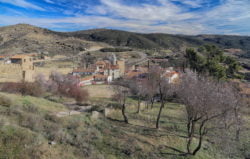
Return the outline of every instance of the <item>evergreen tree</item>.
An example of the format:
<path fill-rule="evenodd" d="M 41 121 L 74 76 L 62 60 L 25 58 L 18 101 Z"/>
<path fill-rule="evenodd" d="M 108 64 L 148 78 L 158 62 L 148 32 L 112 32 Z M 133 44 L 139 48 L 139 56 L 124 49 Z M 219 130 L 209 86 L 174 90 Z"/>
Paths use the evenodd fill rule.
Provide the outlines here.
<path fill-rule="evenodd" d="M 238 62 L 233 58 L 228 56 L 224 56 L 223 51 L 222 51 L 218 48 L 215 46 L 206 45 L 198 48 L 197 51 L 194 49 L 187 49 L 186 52 L 186 58 L 189 66 L 192 70 L 198 72 L 196 73 L 202 74 L 206 73 L 218 79 L 235 78 L 241 77 L 237 74 L 240 69 L 240 66 Z"/>

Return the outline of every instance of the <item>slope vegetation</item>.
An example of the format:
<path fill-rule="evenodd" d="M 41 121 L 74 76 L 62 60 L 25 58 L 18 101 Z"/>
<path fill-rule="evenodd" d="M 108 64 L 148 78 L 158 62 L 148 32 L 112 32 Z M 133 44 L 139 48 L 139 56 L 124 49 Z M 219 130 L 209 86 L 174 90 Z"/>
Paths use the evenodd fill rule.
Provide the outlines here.
<path fill-rule="evenodd" d="M 141 114 L 135 114 L 137 100 L 129 99 L 127 113 L 129 117 L 129 125 L 120 121 L 122 118 L 120 110 L 116 110 L 109 114 L 109 118 L 105 118 L 101 116 L 98 118 L 92 118 L 91 112 L 84 112 L 79 114 L 61 117 L 57 117 L 55 113 L 69 110 L 63 104 L 52 102 L 42 98 L 23 96 L 12 94 L 0 93 L 0 158 L 31 159 L 35 158 L 40 159 L 44 159 L 48 158 L 55 159 L 67 158 L 74 159 L 125 159 L 129 158 L 134 159 L 177 159 L 175 158 L 183 159 L 187 157 L 177 156 L 178 153 L 175 148 L 181 151 L 185 149 L 185 124 L 184 120 L 185 116 L 185 112 L 182 105 L 172 103 L 168 103 L 166 109 L 164 109 L 161 121 L 161 125 L 162 129 L 158 130 L 154 129 L 155 119 L 159 109 L 158 103 L 153 109 L 144 109 Z M 195 159 L 220 159 L 227 158 L 212 144 L 207 142 L 202 150 L 194 157 L 189 157 Z M 105 104 L 95 105 L 95 109 L 100 110 L 104 108 Z M 106 99 L 110 104 L 115 102 Z M 103 103 L 103 98 L 99 101 Z"/>

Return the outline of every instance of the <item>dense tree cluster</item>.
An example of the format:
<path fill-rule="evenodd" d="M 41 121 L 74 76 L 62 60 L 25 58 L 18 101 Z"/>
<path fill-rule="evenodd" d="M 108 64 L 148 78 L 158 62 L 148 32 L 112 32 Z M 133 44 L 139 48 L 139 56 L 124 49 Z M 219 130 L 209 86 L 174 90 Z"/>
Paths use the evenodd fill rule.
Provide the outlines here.
<path fill-rule="evenodd" d="M 241 77 L 238 73 L 240 66 L 238 62 L 232 57 L 228 56 L 225 56 L 221 50 L 214 46 L 206 45 L 205 45 L 196 50 L 194 49 L 187 49 L 186 52 L 186 57 L 188 66 L 193 70 L 196 71 L 201 74 L 208 74 L 217 78 L 218 79 L 235 78 L 241 78 Z"/>

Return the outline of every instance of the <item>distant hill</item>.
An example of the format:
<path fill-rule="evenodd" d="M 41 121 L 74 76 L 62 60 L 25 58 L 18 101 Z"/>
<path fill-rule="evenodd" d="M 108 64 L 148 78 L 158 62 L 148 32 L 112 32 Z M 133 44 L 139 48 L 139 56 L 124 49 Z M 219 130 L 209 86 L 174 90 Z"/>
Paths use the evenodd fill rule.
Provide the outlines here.
<path fill-rule="evenodd" d="M 79 31 L 75 32 L 67 33 L 69 36 L 73 36 L 82 39 L 94 41 L 104 42 L 112 45 L 119 46 L 123 46 L 139 48 L 144 49 L 165 48 L 180 51 L 187 47 L 197 46 L 207 44 L 213 44 L 226 49 L 232 48 L 236 48 L 241 49 L 246 52 L 250 52 L 250 36 L 242 36 L 220 35 L 201 35 L 195 36 L 179 35 L 163 34 L 159 33 L 149 34 L 142 34 L 130 32 L 116 30 L 100 29 L 94 29 L 96 30 Z"/>
<path fill-rule="evenodd" d="M 154 49 L 159 48 L 157 49 L 164 48 L 171 49 L 177 51 L 182 50 L 187 46 L 194 46 L 198 45 L 203 44 L 201 40 L 197 39 L 190 39 L 190 41 L 186 40 L 186 39 L 179 36 L 172 35 L 166 34 L 143 34 L 130 32 L 115 30 L 99 29 L 101 30 L 98 29 L 94 30 L 80 31 L 68 33 L 66 33 L 70 36 L 76 37 L 82 39 L 93 41 L 105 42 L 111 45 L 118 46 L 123 46 L 136 48 L 145 49 Z"/>
<path fill-rule="evenodd" d="M 46 51 L 52 54 L 73 54 L 78 52 L 93 45 L 99 45 L 95 42 L 101 42 L 109 44 L 115 46 L 120 46 L 136 48 L 143 49 L 170 49 L 175 52 L 183 52 L 188 47 L 196 47 L 201 45 L 210 44 L 216 45 L 223 49 L 235 48 L 243 50 L 243 52 L 247 54 L 243 55 L 247 57 L 250 55 L 250 37 L 248 36 L 215 35 L 201 35 L 195 36 L 179 35 L 163 34 L 161 33 L 145 34 L 136 33 L 117 30 L 101 29 L 86 30 L 82 31 L 70 32 L 57 32 L 25 24 L 19 24 L 11 26 L 4 27 L 0 27 L 0 53 L 21 52 L 31 52 Z"/>
<path fill-rule="evenodd" d="M 68 36 L 64 34 L 37 27 L 25 24 L 20 24 L 11 26 L 4 27 L 0 27 L 0 54 L 13 54 L 20 53 L 47 52 L 51 55 L 64 54 L 64 55 L 69 54 L 75 54 L 79 52 L 84 50 L 84 49 L 97 44 L 94 42 L 89 42 L 85 40 Z"/>

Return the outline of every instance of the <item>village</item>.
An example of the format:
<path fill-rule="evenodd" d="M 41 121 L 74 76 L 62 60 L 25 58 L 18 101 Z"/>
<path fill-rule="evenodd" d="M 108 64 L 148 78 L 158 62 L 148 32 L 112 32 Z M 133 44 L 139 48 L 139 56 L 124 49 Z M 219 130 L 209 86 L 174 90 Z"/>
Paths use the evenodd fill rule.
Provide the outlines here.
<path fill-rule="evenodd" d="M 110 84 L 114 81 L 122 78 L 126 80 L 133 79 L 141 79 L 146 78 L 150 68 L 151 67 L 159 66 L 160 67 L 158 63 L 150 64 L 150 58 L 143 61 L 139 60 L 132 63 L 134 64 L 129 64 L 129 61 L 125 59 L 118 59 L 114 53 L 110 53 L 104 58 L 100 58 L 96 60 L 91 63 L 82 63 L 77 66 L 73 68 L 66 68 L 69 70 L 67 74 L 73 76 L 78 79 L 79 83 L 77 84 L 82 87 L 87 85 Z M 7 76 L 5 82 L 9 82 L 12 76 L 19 80 L 21 80 L 29 82 L 33 82 L 35 78 L 40 72 L 36 71 L 42 66 L 35 66 L 36 64 L 46 60 L 50 60 L 50 57 L 34 53 L 28 54 L 3 55 L 0 56 L 1 73 L 2 72 L 1 76 Z M 172 66 L 167 68 L 162 68 L 164 72 L 163 76 L 171 83 L 175 81 L 179 78 L 179 74 Z"/>

